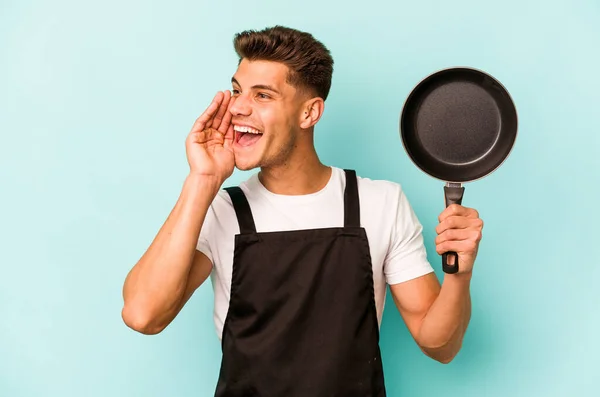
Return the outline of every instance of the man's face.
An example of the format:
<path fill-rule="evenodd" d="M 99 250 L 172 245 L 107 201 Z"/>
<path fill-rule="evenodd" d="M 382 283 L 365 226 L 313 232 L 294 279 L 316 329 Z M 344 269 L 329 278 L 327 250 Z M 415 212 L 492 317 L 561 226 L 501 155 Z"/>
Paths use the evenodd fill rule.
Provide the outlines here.
<path fill-rule="evenodd" d="M 236 167 L 241 170 L 248 170 L 258 167 L 270 167 L 282 164 L 289 156 L 293 149 L 299 130 L 300 114 L 302 110 L 302 99 L 295 88 L 286 82 L 288 71 L 287 66 L 281 63 L 265 61 L 250 61 L 243 59 L 232 79 L 233 96 L 234 102 L 230 109 L 235 133 L 234 143 L 233 147 Z"/>

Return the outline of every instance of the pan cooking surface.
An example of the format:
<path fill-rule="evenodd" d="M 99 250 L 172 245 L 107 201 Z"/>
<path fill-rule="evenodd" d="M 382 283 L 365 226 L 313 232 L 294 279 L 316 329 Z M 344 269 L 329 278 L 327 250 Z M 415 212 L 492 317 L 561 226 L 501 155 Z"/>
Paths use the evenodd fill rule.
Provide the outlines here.
<path fill-rule="evenodd" d="M 439 86 L 433 89 L 423 101 L 416 116 L 416 127 L 419 132 L 419 139 L 424 150 L 442 162 L 453 164 L 470 163 L 480 158 L 490 151 L 496 141 L 500 133 L 501 122 L 500 113 L 496 103 L 484 89 L 468 81 L 458 81 Z"/>
<path fill-rule="evenodd" d="M 501 164 L 511 151 L 517 132 L 517 116 L 515 107 L 507 91 L 492 77 L 482 72 L 466 68 L 453 68 L 436 73 L 423 80 L 410 94 L 402 111 L 400 127 L 403 144 L 412 161 L 425 172 L 438 179 L 451 182 L 466 182 L 476 180 L 489 174 Z"/>

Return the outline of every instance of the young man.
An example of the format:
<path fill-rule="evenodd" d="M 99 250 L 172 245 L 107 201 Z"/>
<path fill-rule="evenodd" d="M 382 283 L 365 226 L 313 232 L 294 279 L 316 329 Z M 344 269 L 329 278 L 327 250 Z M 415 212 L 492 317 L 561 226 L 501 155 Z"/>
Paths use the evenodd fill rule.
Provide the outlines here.
<path fill-rule="evenodd" d="M 334 66 L 329 51 L 309 34 L 280 26 L 257 32 L 247 31 L 237 35 L 234 42 L 240 61 L 232 80 L 233 91 L 218 92 L 210 106 L 196 121 L 185 143 L 190 170 L 176 205 L 148 249 L 128 275 L 124 287 L 123 319 L 128 326 L 144 334 L 157 334 L 171 322 L 198 287 L 211 275 L 215 296 L 215 324 L 224 352 L 215 396 L 385 396 L 385 389 L 379 345 L 379 328 L 388 283 L 396 305 L 414 339 L 426 355 L 448 364 L 459 350 L 470 316 L 469 284 L 483 224 L 475 210 L 455 204 L 440 213 L 436 242 L 436 252 L 456 251 L 461 265 L 457 274 L 445 274 L 441 287 L 427 260 L 419 222 L 398 184 L 358 177 L 354 172 L 321 164 L 313 143 L 314 127 L 322 116 Z M 238 187 L 221 188 L 236 167 L 242 170 L 261 169 Z"/>

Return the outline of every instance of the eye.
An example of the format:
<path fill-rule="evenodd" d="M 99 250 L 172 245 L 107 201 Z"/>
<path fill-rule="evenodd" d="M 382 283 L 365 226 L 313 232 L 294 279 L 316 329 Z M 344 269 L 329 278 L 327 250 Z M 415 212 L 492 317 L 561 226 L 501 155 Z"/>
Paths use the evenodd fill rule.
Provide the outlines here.
<path fill-rule="evenodd" d="M 270 99 L 270 96 L 264 93 L 258 93 L 257 96 L 261 99 Z"/>
<path fill-rule="evenodd" d="M 235 89 L 232 89 L 232 93 L 233 95 L 237 95 L 239 94 L 239 90 Z"/>

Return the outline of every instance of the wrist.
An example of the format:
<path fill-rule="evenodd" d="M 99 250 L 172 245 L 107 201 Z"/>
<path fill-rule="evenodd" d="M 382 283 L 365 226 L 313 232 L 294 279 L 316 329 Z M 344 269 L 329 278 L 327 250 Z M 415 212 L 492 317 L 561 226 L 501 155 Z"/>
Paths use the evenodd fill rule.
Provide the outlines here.
<path fill-rule="evenodd" d="M 469 272 L 462 272 L 451 274 L 448 273 L 444 273 L 444 282 L 449 281 L 447 282 L 458 284 L 464 284 L 469 285 L 472 278 L 472 271 L 467 271 Z"/>
<path fill-rule="evenodd" d="M 216 176 L 212 175 L 194 173 L 190 172 L 187 176 L 185 180 L 185 184 L 193 187 L 194 189 L 207 190 L 216 195 L 222 185 L 224 181 L 220 178 Z"/>

